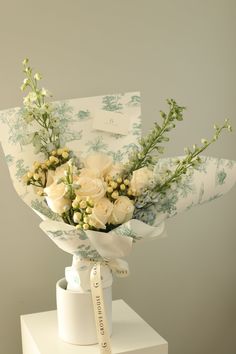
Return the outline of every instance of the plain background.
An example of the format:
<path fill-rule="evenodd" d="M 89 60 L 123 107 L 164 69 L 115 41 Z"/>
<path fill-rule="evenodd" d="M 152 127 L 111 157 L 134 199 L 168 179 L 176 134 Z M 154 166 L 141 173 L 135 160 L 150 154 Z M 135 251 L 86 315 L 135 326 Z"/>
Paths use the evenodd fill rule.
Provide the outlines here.
<path fill-rule="evenodd" d="M 236 97 L 236 48 L 235 44 L 236 24 L 236 0 L 175 0 L 63 1 L 59 0 L 23 1 L 0 0 L 0 109 L 21 105 L 22 97 L 19 87 L 23 78 L 21 71 L 21 62 L 27 55 L 33 64 L 45 76 L 44 85 L 53 92 L 55 100 L 137 90 L 142 92 L 143 131 L 147 132 L 159 117 L 159 109 L 166 109 L 165 98 L 172 97 L 188 108 L 185 121 L 179 124 L 166 150 L 166 155 L 182 154 L 184 147 L 211 135 L 214 122 L 229 117 L 236 129 L 235 107 Z M 220 199 L 172 219 L 168 223 L 168 238 L 151 243 L 138 245 L 130 258 L 131 276 L 127 279 L 114 281 L 114 298 L 123 298 L 132 307 L 168 341 L 170 354 L 236 354 L 236 231 L 235 207 L 236 187 L 229 194 Z M 1 281 L 0 310 L 0 354 L 20 354 L 21 350 L 19 315 L 25 313 L 38 312 L 55 308 L 55 282 L 63 276 L 64 267 L 71 263 L 71 257 L 58 249 L 39 229 L 39 219 L 17 196 L 13 189 L 2 152 L 0 159 L 0 223 L 1 227 L 0 246 L 0 277 Z M 236 160 L 235 134 L 225 134 L 219 142 L 208 150 L 209 155 Z"/>

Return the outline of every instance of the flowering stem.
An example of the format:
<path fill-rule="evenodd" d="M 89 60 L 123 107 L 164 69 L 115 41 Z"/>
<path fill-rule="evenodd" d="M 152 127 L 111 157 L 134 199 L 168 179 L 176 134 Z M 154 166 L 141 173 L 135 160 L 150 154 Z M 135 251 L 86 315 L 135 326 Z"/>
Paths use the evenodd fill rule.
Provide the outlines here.
<path fill-rule="evenodd" d="M 224 125 L 219 128 L 216 128 L 216 131 L 213 137 L 210 141 L 203 139 L 203 145 L 199 148 L 195 145 L 193 152 L 188 149 L 188 154 L 184 159 L 180 161 L 175 170 L 172 176 L 169 177 L 162 185 L 155 188 L 154 186 L 154 191 L 158 193 L 165 191 L 166 189 L 170 187 L 171 183 L 177 181 L 181 178 L 182 175 L 186 174 L 186 173 L 189 168 L 198 166 L 201 161 L 199 157 L 200 154 L 205 150 L 213 143 L 217 141 L 223 129 L 227 129 L 231 132 L 231 126 L 229 125 L 227 120 L 226 120 Z"/>
<path fill-rule="evenodd" d="M 159 146 L 160 143 L 169 141 L 169 138 L 165 134 L 175 127 L 174 120 L 180 121 L 183 120 L 183 112 L 185 108 L 177 105 L 173 99 L 168 99 L 167 102 L 169 106 L 169 113 L 160 112 L 163 119 L 163 123 L 160 127 L 156 122 L 153 129 L 147 136 L 140 139 L 139 143 L 139 147 L 137 151 L 133 152 L 133 154 L 129 157 L 129 161 L 126 166 L 126 176 L 132 175 L 132 172 L 140 168 L 149 164 L 154 164 L 155 160 L 152 154 L 155 149 L 158 154 L 163 153 L 164 149 L 162 146 Z"/>
<path fill-rule="evenodd" d="M 41 147 L 40 146 L 40 151 L 42 151 L 48 156 L 51 149 L 52 151 L 52 145 L 56 148 L 60 148 L 60 141 L 59 137 L 60 133 L 58 125 L 57 128 L 57 132 L 55 132 L 55 120 L 53 107 L 51 103 L 46 103 L 45 100 L 49 95 L 46 90 L 38 87 L 38 83 L 42 78 L 40 74 L 36 72 L 33 76 L 33 71 L 29 65 L 29 60 L 25 59 L 23 62 L 24 69 L 23 72 L 27 75 L 21 87 L 22 92 L 27 88 L 31 88 L 29 94 L 25 97 L 24 101 L 25 111 L 23 112 L 23 116 L 27 122 L 31 122 L 33 120 L 37 122 L 39 126 L 43 128 L 39 131 L 37 135 L 39 139 Z M 45 134 L 47 137 L 46 141 L 42 138 Z"/>

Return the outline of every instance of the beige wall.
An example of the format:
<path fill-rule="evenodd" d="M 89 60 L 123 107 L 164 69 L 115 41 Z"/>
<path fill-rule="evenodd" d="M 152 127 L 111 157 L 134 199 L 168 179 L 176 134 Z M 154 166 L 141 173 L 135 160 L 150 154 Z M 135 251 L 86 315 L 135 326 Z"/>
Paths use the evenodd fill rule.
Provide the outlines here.
<path fill-rule="evenodd" d="M 211 134 L 213 122 L 230 116 L 236 129 L 235 107 L 236 57 L 235 37 L 236 31 L 236 0 L 177 0 L 75 1 L 48 0 L 34 1 L 0 0 L 0 109 L 21 105 L 21 61 L 26 56 L 30 57 L 35 67 L 40 69 L 46 78 L 44 83 L 54 94 L 55 99 L 89 96 L 122 91 L 142 90 L 143 131 L 147 132 L 157 118 L 159 109 L 164 108 L 164 98 L 171 97 L 188 106 L 187 119 L 178 126 L 167 149 L 169 155 L 182 153 L 183 147 Z M 122 297 L 168 340 L 171 354 L 236 354 L 236 233 L 235 206 L 236 188 L 222 199 L 192 210 L 168 222 L 169 237 L 154 243 L 138 246 L 130 258 L 131 275 L 129 279 L 116 281 L 114 285 L 114 298 Z M 55 247 L 38 228 L 39 220 L 18 198 L 13 189 L 1 151 L 0 166 L 0 211 L 0 277 L 1 281 L 0 314 L 0 354 L 17 354 L 21 352 L 20 343 L 19 314 L 51 309 L 55 307 L 54 283 L 63 275 L 64 267 L 70 263 L 70 257 Z M 236 159 L 235 134 L 232 134 L 210 149 L 208 154 Z"/>

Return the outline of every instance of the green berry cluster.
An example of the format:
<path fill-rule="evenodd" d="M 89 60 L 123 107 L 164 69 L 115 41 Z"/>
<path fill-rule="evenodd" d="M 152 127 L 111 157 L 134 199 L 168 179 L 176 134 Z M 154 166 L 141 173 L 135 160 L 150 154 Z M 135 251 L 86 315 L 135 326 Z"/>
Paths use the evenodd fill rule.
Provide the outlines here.
<path fill-rule="evenodd" d="M 68 161 L 70 157 L 70 152 L 68 148 L 64 146 L 64 148 L 53 150 L 50 154 L 47 160 L 42 161 L 44 162 L 35 161 L 33 165 L 32 170 L 28 171 L 23 177 L 23 182 L 27 185 L 32 185 L 38 187 L 45 188 L 47 184 L 47 176 L 48 170 L 55 170 L 55 169 Z M 43 191 L 39 191 L 38 195 L 43 195 Z"/>
<path fill-rule="evenodd" d="M 71 154 L 70 153 L 69 149 L 66 147 L 62 148 L 60 148 L 56 150 L 51 151 L 49 158 L 45 161 L 46 166 L 50 169 L 54 170 L 61 165 L 65 163 L 69 160 Z"/>
<path fill-rule="evenodd" d="M 115 178 L 106 177 L 107 188 L 107 192 L 106 194 L 109 199 L 114 202 L 119 196 L 127 196 L 132 197 L 133 195 L 132 191 L 129 186 L 130 186 L 130 180 L 126 178 L 123 178 L 119 176 Z"/>
<path fill-rule="evenodd" d="M 90 198 L 85 199 L 87 200 L 82 199 L 78 196 L 76 196 L 72 203 L 73 217 L 72 217 L 74 225 L 75 225 L 77 229 L 80 229 L 87 230 L 92 228 L 92 225 L 90 221 L 90 214 L 91 216 L 93 210 L 94 204 L 93 200 Z"/>

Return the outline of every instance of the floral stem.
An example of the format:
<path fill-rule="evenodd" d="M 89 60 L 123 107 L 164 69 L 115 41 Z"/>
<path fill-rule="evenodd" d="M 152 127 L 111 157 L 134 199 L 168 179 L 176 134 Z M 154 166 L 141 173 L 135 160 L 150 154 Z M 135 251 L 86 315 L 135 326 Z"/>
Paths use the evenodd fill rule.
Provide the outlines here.
<path fill-rule="evenodd" d="M 223 129 L 229 129 L 230 131 L 230 127 L 227 120 L 226 122 L 225 120 L 225 124 L 219 128 L 217 128 L 215 134 L 211 140 L 209 141 L 202 139 L 203 143 L 203 145 L 199 148 L 194 146 L 194 150 L 193 152 L 188 149 L 188 154 L 184 159 L 180 161 L 176 168 L 174 172 L 162 185 L 155 188 L 154 186 L 154 191 L 158 193 L 165 191 L 171 184 L 171 183 L 179 180 L 183 174 L 186 174 L 187 170 L 192 167 L 196 167 L 201 161 L 201 159 L 197 157 L 213 143 L 218 140 L 219 137 Z"/>
<path fill-rule="evenodd" d="M 160 146 L 161 143 L 169 141 L 169 138 L 165 134 L 175 127 L 174 121 L 179 121 L 183 120 L 183 112 L 185 107 L 178 106 L 176 102 L 172 99 L 168 99 L 167 102 L 169 106 L 169 113 L 167 114 L 161 111 L 161 116 L 163 119 L 163 123 L 160 127 L 156 122 L 152 131 L 145 137 L 140 139 L 139 144 L 138 150 L 134 151 L 130 157 L 129 155 L 129 160 L 126 166 L 126 176 L 131 176 L 132 172 L 146 165 L 150 164 L 152 165 L 156 160 L 152 154 L 155 149 L 158 154 L 162 154 L 164 150 L 163 146 Z"/>

